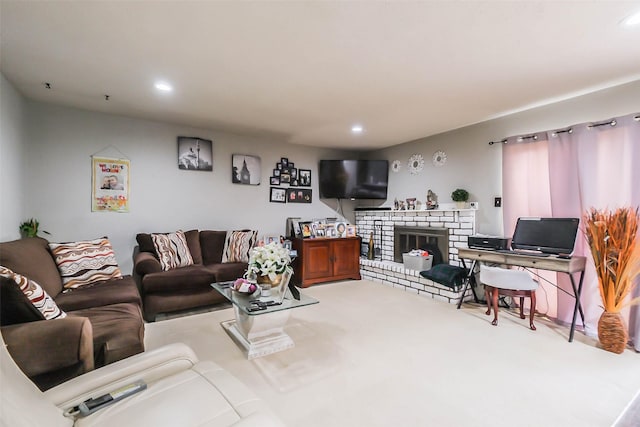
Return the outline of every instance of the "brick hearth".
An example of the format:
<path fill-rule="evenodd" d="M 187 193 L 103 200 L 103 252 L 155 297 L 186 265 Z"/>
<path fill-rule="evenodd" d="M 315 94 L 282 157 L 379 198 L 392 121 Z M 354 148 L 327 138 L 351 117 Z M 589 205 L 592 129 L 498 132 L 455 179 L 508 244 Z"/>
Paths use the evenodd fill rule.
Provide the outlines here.
<path fill-rule="evenodd" d="M 467 236 L 475 234 L 476 230 L 475 219 L 476 210 L 466 209 L 449 209 L 447 210 L 412 211 L 355 211 L 358 234 L 362 236 L 364 242 L 368 242 L 370 233 L 374 233 L 376 246 L 381 246 L 376 253 L 376 260 L 361 258 L 360 263 L 361 274 L 363 278 L 382 283 L 414 293 L 451 303 L 457 304 L 461 297 L 466 300 L 472 296 L 470 288 L 463 297 L 461 290 L 454 290 L 419 276 L 419 271 L 404 268 L 403 264 L 394 262 L 394 226 L 421 227 L 428 229 L 447 229 L 449 233 L 449 254 L 448 264 L 462 266 L 458 256 L 458 247 L 467 248 Z"/>

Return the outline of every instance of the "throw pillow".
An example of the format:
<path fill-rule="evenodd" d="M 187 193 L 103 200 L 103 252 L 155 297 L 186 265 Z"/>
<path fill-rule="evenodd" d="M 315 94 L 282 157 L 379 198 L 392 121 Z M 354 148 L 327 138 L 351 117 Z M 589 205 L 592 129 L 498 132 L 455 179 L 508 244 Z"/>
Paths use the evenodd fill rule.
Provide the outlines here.
<path fill-rule="evenodd" d="M 157 254 L 163 271 L 167 271 L 173 269 L 193 265 L 194 262 L 189 249 L 184 232 L 180 230 L 176 232 L 165 234 L 151 234 L 154 245 Z"/>
<path fill-rule="evenodd" d="M 38 283 L 12 271 L 6 267 L 0 266 L 0 276 L 1 276 L 14 281 L 29 300 L 47 320 L 66 317 L 66 313 L 58 307 L 55 302 Z"/>
<path fill-rule="evenodd" d="M 255 244 L 257 237 L 257 230 L 242 230 L 238 231 L 229 231 L 226 236 L 225 245 L 222 257 L 222 263 L 229 262 L 241 262 L 248 263 L 249 259 L 249 253 Z"/>
<path fill-rule="evenodd" d="M 93 240 L 64 243 L 48 243 L 61 276 L 64 288 L 68 290 L 112 279 L 117 279 L 122 277 L 115 254 L 107 237 Z"/>

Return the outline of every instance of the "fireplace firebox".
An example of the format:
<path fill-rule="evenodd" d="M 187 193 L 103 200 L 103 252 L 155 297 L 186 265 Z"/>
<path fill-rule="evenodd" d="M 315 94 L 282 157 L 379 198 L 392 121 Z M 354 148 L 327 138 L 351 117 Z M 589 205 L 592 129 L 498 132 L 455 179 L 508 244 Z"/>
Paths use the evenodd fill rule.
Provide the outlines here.
<path fill-rule="evenodd" d="M 405 226 L 394 226 L 394 261 L 403 263 L 402 254 L 415 249 L 419 249 L 427 244 L 434 245 L 439 249 L 442 255 L 442 258 L 446 263 L 449 258 L 449 230 L 445 228 L 411 227 Z"/>

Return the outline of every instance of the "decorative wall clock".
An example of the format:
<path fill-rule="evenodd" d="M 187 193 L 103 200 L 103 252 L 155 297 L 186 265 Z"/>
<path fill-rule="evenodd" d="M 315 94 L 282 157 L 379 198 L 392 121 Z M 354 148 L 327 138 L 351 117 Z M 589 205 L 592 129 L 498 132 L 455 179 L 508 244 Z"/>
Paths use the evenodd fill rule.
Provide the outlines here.
<path fill-rule="evenodd" d="M 422 155 L 418 154 L 414 154 L 409 158 L 408 165 L 409 170 L 411 174 L 417 174 L 423 169 L 424 165 L 424 159 Z"/>
<path fill-rule="evenodd" d="M 447 160 L 447 156 L 445 152 L 443 151 L 436 151 L 433 155 L 432 159 L 432 163 L 437 167 L 443 166 L 446 162 Z"/>
<path fill-rule="evenodd" d="M 399 172 L 401 168 L 401 164 L 400 160 L 394 160 L 392 163 L 391 168 L 394 173 L 395 173 Z"/>

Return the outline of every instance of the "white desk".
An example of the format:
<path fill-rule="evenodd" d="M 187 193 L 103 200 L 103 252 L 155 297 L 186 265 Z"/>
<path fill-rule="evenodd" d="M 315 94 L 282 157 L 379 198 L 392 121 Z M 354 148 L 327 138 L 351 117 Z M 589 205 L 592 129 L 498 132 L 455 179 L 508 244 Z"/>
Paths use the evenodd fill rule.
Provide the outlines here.
<path fill-rule="evenodd" d="M 586 258 L 582 256 L 573 256 L 567 259 L 554 256 L 545 256 L 525 255 L 513 253 L 507 253 L 489 250 L 464 248 L 459 248 L 458 255 L 466 269 L 465 259 L 472 260 L 472 264 L 467 277 L 463 291 L 463 295 L 469 285 L 475 285 L 474 271 L 478 262 L 484 262 L 509 266 L 516 266 L 565 273 L 570 277 L 575 302 L 573 315 L 569 338 L 569 342 L 572 342 L 574 335 L 577 313 L 580 313 L 583 326 L 584 326 L 584 314 L 581 306 L 580 299 L 583 283 Z M 574 278 L 574 273 L 579 273 L 579 278 L 577 288 Z M 461 306 L 462 298 L 458 305 L 458 310 Z"/>

